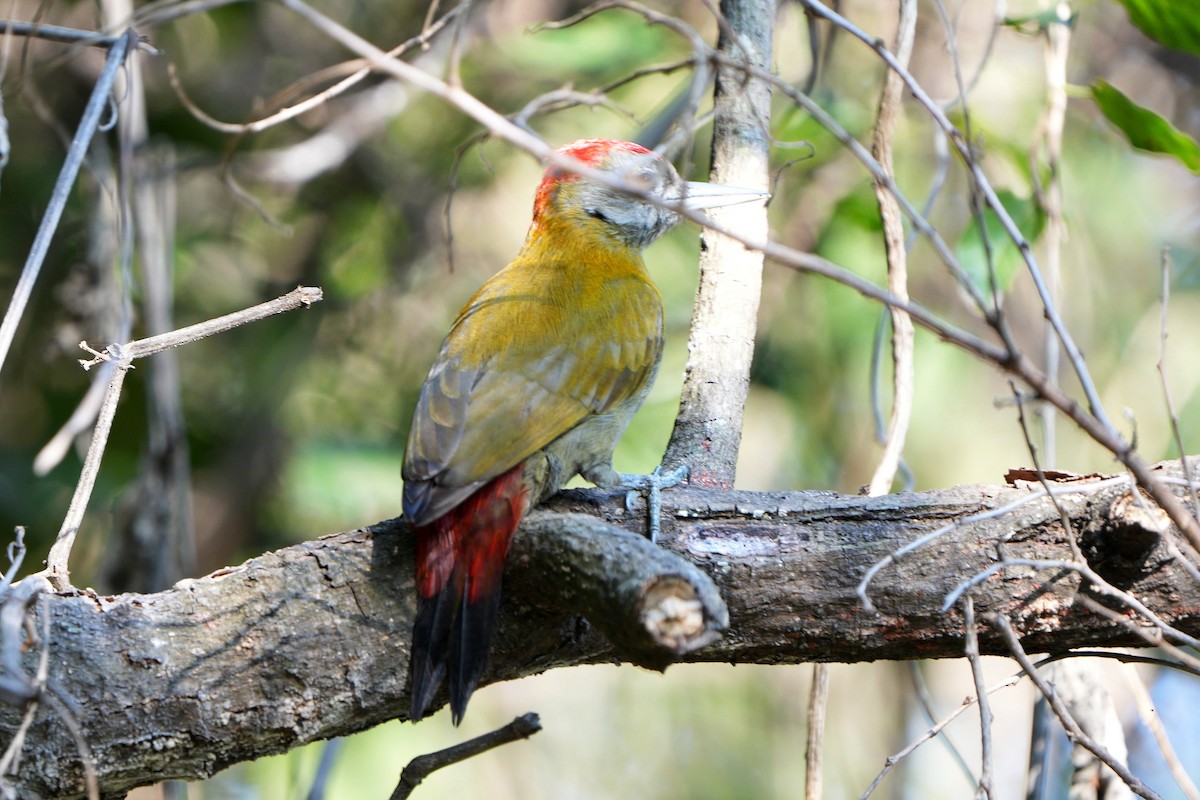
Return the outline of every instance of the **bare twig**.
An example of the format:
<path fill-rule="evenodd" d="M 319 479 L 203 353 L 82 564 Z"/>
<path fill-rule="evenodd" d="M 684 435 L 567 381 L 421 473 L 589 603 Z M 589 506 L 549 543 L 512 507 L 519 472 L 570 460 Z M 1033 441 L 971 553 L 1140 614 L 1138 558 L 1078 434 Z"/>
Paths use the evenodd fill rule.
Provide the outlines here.
<path fill-rule="evenodd" d="M 1177 662 L 1167 662 L 1161 665 L 1188 672 L 1196 677 L 1200 677 L 1200 658 L 1167 640 L 1162 629 L 1138 624 L 1137 618 L 1131 619 L 1088 596 L 1081 596 L 1081 600 L 1088 610 L 1114 623 L 1122 626 L 1142 639 L 1150 646 L 1157 648 L 1177 659 Z M 1133 656 L 1126 659 L 1131 663 L 1142 663 Z"/>
<path fill-rule="evenodd" d="M 324 800 L 325 794 L 331 774 L 339 756 L 343 750 L 346 739 L 340 737 L 327 741 L 323 746 L 319 763 L 309 791 L 306 800 Z"/>
<path fill-rule="evenodd" d="M 102 352 L 93 350 L 85 342 L 80 345 L 94 356 L 91 360 L 79 360 L 85 369 L 105 361 L 131 361 L 184 345 L 250 323 L 278 314 L 309 306 L 324 299 L 321 288 L 301 286 L 286 294 L 265 303 L 163 334 L 138 340 L 122 345 L 116 344 L 110 345 Z"/>
<path fill-rule="evenodd" d="M 57 466 L 68 452 L 75 437 L 87 430 L 96 418 L 103 400 L 107 385 L 111 378 L 112 364 L 105 364 L 94 375 L 86 393 L 68 419 L 42 448 L 35 457 L 33 463 L 33 473 L 38 476 L 44 476 Z"/>
<path fill-rule="evenodd" d="M 1002 615 L 996 615 L 994 625 L 1004 639 L 1011 653 L 1045 698 L 1072 740 L 1086 748 L 1115 773 L 1134 792 L 1147 800 L 1162 800 L 1161 796 L 1148 787 L 1123 764 L 1116 760 L 1111 753 L 1098 742 L 1082 730 L 1051 685 L 1041 676 L 1025 652 L 1008 619 Z"/>
<path fill-rule="evenodd" d="M 57 180 L 48 206 L 0 327 L 0 370 L 2 368 L 21 318 L 32 292 L 52 238 L 91 140 L 109 103 L 109 98 L 120 67 L 131 44 L 137 42 L 136 33 L 131 29 L 117 39 L 109 49 L 107 59 L 90 97 Z"/>
<path fill-rule="evenodd" d="M 124 35 L 107 35 L 94 31 L 83 30 L 42 23 L 10 20 L 0 20 L 0 33 L 35 38 L 64 43 L 85 45 L 99 48 L 108 49 L 115 45 Z M 138 50 L 154 55 L 160 55 L 159 51 L 150 45 L 145 38 L 138 36 L 133 44 Z"/>
<path fill-rule="evenodd" d="M 97 476 L 126 372 L 131 368 L 133 360 L 160 352 L 276 314 L 320 301 L 322 296 L 321 289 L 312 287 L 299 287 L 284 296 L 248 309 L 174 331 L 121 345 L 111 344 L 102 352 L 91 349 L 85 342 L 80 345 L 93 354 L 94 359 L 79 362 L 86 369 L 100 362 L 114 362 L 115 369 L 105 394 L 81 474 L 64 521 L 47 559 L 46 575 L 57 590 L 70 588 L 68 564 L 70 553 Z"/>
<path fill-rule="evenodd" d="M 9 566 L 0 580 L 0 600 L 6 596 L 22 564 L 27 551 L 24 541 L 25 533 L 25 527 L 19 525 L 14 528 L 14 538 L 7 548 L 7 555 L 9 562 Z"/>
<path fill-rule="evenodd" d="M 530 712 L 495 730 L 460 744 L 439 751 L 414 758 L 404 769 L 397 785 L 391 796 L 391 800 L 405 800 L 420 783 L 434 771 L 460 762 L 505 744 L 528 738 L 542 729 L 537 713 Z"/>
<path fill-rule="evenodd" d="M 993 758 L 992 751 L 992 728 L 993 716 L 988 701 L 979 652 L 978 633 L 972 598 L 968 595 L 963 598 L 965 634 L 965 653 L 970 665 L 979 707 L 981 743 L 981 771 L 978 781 L 977 797 L 992 797 Z"/>
<path fill-rule="evenodd" d="M 914 329 L 911 318 L 902 310 L 893 307 L 891 311 L 892 332 L 893 380 L 892 408 L 884 440 L 884 451 L 869 483 L 868 494 L 875 496 L 888 493 L 895 479 L 912 414 L 914 387 L 913 341 Z M 888 268 L 888 288 L 892 295 L 900 299 L 908 299 L 907 255 L 900 209 L 895 196 L 876 180 L 874 186 L 880 208 Z M 902 83 L 897 73 L 890 70 L 886 73 L 871 152 L 885 173 L 894 181 L 892 154 L 895 129 L 901 111 Z M 917 20 L 917 0 L 902 0 L 896 40 L 897 60 L 906 66 L 911 56 Z"/>
<path fill-rule="evenodd" d="M 963 525 L 1008 514 L 1020 507 L 1045 497 L 1050 494 L 1068 495 L 1069 494 L 1098 492 L 1125 482 L 1129 479 L 1123 475 L 1117 477 L 1081 484 L 1041 487 L 1028 495 L 998 508 L 992 509 L 958 520 L 922 536 L 875 563 L 864 575 L 857 588 L 858 597 L 866 610 L 871 611 L 875 609 L 867 594 L 870 583 L 880 571 L 901 558 Z M 952 607 L 954 603 L 943 604 L 945 609 Z M 958 595 L 954 595 L 953 600 L 957 601 Z"/>
<path fill-rule="evenodd" d="M 1083 561 L 1083 557 L 1068 513 L 1051 490 L 1051 486 L 1043 468 L 1037 447 L 1032 438 L 1025 414 L 1024 400 L 1011 379 L 1009 383 L 1018 413 L 1018 423 L 1021 430 L 1039 482 L 1046 491 L 1059 514 L 1064 533 L 1072 550 L 1072 555 L 1076 561 Z"/>
<path fill-rule="evenodd" d="M 978 698 L 969 696 L 964 699 L 959 707 L 935 724 L 907 746 L 886 759 L 884 766 L 870 785 L 860 796 L 860 800 L 866 800 L 870 796 L 896 765 L 900 763 L 923 744 L 937 736 L 955 719 L 978 702 Z M 1020 682 L 1025 673 L 1019 672 L 985 690 L 988 696 L 1002 689 L 1013 686 Z"/>
<path fill-rule="evenodd" d="M 1078 659 L 1060 661 L 1044 671 L 1046 679 L 1079 728 L 1107 750 L 1117 763 L 1126 763 L 1129 758 L 1123 727 L 1107 685 L 1110 681 L 1099 673 L 1099 665 Z M 1133 794 L 1083 743 L 1074 740 L 1070 755 L 1071 774 L 1067 794 L 1073 800 L 1132 800 Z"/>
<path fill-rule="evenodd" d="M 56 590 L 62 591 L 70 588 L 67 562 L 97 477 L 123 383 L 129 365 L 129 361 L 119 361 L 115 367 L 100 408 L 87 454 L 67 512 L 55 542 L 51 547 L 47 560 L 47 577 Z"/>
<path fill-rule="evenodd" d="M 829 665 L 824 662 L 814 663 L 807 716 L 806 767 L 805 780 L 805 800 L 820 800 L 823 796 L 823 762 L 825 722 L 829 691 Z"/>
<path fill-rule="evenodd" d="M 1188 800 L 1200 800 L 1200 790 L 1181 763 L 1153 703 L 1150 693 L 1137 670 L 1130 666 L 1120 669 L 1126 684 L 1133 696 L 1141 721 L 1149 729 L 1176 784 Z"/>
<path fill-rule="evenodd" d="M 964 582 L 947 595 L 942 610 L 949 610 L 967 590 L 1008 567 L 1021 566 L 1039 570 L 1052 570 L 1077 573 L 1088 582 L 1095 592 L 1119 600 L 1151 623 L 1165 635 L 1185 645 L 1200 649 L 1200 640 L 1166 623 L 1135 596 L 1114 586 L 1096 573 L 1087 563 L 1047 559 L 1003 558 L 1000 562 L 978 572 L 968 581 Z"/>
<path fill-rule="evenodd" d="M 1061 293 L 1061 273 L 1062 247 L 1067 235 L 1065 219 L 1063 213 L 1061 161 L 1063 133 L 1067 103 L 1067 62 L 1071 32 L 1069 22 L 1070 10 L 1066 3 L 1058 2 L 1056 6 L 1057 20 L 1046 28 L 1045 68 L 1047 92 L 1046 103 L 1035 134 L 1034 150 L 1030 155 L 1032 179 L 1035 187 L 1037 201 L 1046 215 L 1045 242 L 1045 268 L 1049 298 L 1056 303 Z M 1037 408 L 1042 425 L 1044 461 L 1051 468 L 1057 463 L 1055 428 L 1057 412 L 1052 403 L 1042 401 Z M 1047 320 L 1044 325 L 1043 340 L 1044 370 L 1050 381 L 1057 382 L 1061 350 L 1051 323 Z M 1042 186 L 1037 154 L 1038 149 L 1044 149 L 1049 179 L 1048 185 Z"/>
<path fill-rule="evenodd" d="M 1161 280 L 1160 297 L 1160 313 L 1159 358 L 1157 364 L 1157 369 L 1160 379 L 1163 397 L 1168 415 L 1173 437 L 1180 454 L 1180 460 L 1185 479 L 1191 488 L 1189 496 L 1193 516 L 1200 515 L 1200 494 L 1195 487 L 1191 466 L 1187 457 L 1179 424 L 1179 419 L 1171 394 L 1166 365 L 1168 330 L 1168 313 L 1170 294 L 1170 278 L 1171 264 L 1169 247 L 1164 247 L 1161 252 L 1160 267 Z"/>
<path fill-rule="evenodd" d="M 168 64 L 168 78 L 173 89 L 183 105 L 198 121 L 221 132 L 237 134 L 256 133 L 295 118 L 306 112 L 314 109 L 339 96 L 368 77 L 372 71 L 365 59 L 356 59 L 319 72 L 317 75 L 307 76 L 278 94 L 275 102 L 267 103 L 268 107 L 275 106 L 279 98 L 291 96 L 313 82 L 321 80 L 328 75 L 352 71 L 349 75 L 328 88 L 265 117 L 246 123 L 230 123 L 215 119 L 198 107 L 187 94 L 179 79 L 174 64 Z M 387 51 L 389 56 L 398 57 L 414 47 L 426 48 L 431 40 L 452 20 L 461 12 L 463 6 L 457 6 L 425 27 L 420 34 Z"/>
<path fill-rule="evenodd" d="M 942 715 L 937 713 L 933 698 L 922 668 L 926 661 L 910 661 L 908 665 L 908 673 L 913 686 L 913 695 L 921 709 L 928 724 L 933 725 Z M 940 741 L 951 756 L 968 782 L 974 786 L 977 782 L 976 775 L 958 748 L 950 737 L 941 737 Z"/>

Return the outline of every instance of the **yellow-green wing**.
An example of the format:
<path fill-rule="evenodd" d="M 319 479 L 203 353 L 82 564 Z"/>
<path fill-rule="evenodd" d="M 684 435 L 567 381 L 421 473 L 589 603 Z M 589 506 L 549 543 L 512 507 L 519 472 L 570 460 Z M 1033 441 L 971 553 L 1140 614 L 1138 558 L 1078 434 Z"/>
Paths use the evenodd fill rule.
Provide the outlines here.
<path fill-rule="evenodd" d="M 556 273 L 549 279 L 517 261 L 488 282 L 466 307 L 447 338 L 423 388 L 411 428 L 405 460 L 405 514 L 416 524 L 426 524 L 462 501 L 485 482 L 516 465 L 592 415 L 601 414 L 636 394 L 652 375 L 662 346 L 661 297 L 640 268 L 617 275 Z"/>

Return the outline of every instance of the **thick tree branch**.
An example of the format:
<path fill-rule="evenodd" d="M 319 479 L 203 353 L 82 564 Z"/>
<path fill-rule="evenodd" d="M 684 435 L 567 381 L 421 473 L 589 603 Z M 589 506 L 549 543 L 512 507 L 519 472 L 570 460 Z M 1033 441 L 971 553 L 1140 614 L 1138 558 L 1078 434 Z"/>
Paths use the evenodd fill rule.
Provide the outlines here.
<path fill-rule="evenodd" d="M 672 574 L 695 591 L 695 605 L 666 605 L 702 614 L 701 639 L 721 627 L 721 604 L 702 573 L 709 575 L 728 603 L 729 627 L 723 638 L 700 650 L 676 647 L 681 660 L 776 663 L 953 657 L 963 654 L 963 621 L 958 610 L 940 611 L 947 593 L 1004 559 L 1060 563 L 1073 558 L 1057 509 L 1044 497 L 1003 515 L 981 517 L 979 512 L 1008 505 L 1033 491 L 1028 487 L 967 486 L 935 492 L 866 498 L 822 492 L 776 493 L 718 492 L 692 488 L 665 493 L 664 553 L 613 525 L 640 526 L 640 516 L 626 514 L 620 495 L 595 491 L 563 493 L 524 526 L 513 541 L 502 620 L 485 683 L 529 675 L 559 666 L 628 660 L 646 663 L 645 608 L 653 581 Z M 40 605 L 52 614 L 50 689 L 74 708 L 92 752 L 103 791 L 113 793 L 154 780 L 203 777 L 229 764 L 373 726 L 407 709 L 407 646 L 413 608 L 412 545 L 401 524 L 394 521 L 290 547 L 153 595 L 52 595 Z M 1007 616 L 1029 652 L 1061 653 L 1077 646 L 1145 645 L 1126 623 L 1142 624 L 1113 598 L 1085 587 L 1077 571 L 1013 565 L 992 575 L 973 588 L 981 653 L 1008 652 L 990 619 Z M 1059 495 L 1091 568 L 1111 584 L 1131 592 L 1167 625 L 1200 635 L 1200 588 L 1171 554 L 1171 542 L 1148 529 L 1155 522 L 1128 500 L 1128 488 L 1110 483 L 1105 490 Z M 77 796 L 83 791 L 76 745 L 55 718 L 43 713 L 31 728 L 19 772 L 11 778 L 24 797 Z M 878 613 L 865 612 L 855 593 L 866 568 L 921 535 L 967 517 L 974 518 L 880 572 L 870 588 Z M 20 721 L 20 708 L 0 712 L 0 727 L 12 734 Z M 1096 600 L 1119 613 L 1116 619 L 1091 609 Z M 591 625 L 566 609 L 589 609 Z M 618 650 L 598 629 L 622 641 Z"/>

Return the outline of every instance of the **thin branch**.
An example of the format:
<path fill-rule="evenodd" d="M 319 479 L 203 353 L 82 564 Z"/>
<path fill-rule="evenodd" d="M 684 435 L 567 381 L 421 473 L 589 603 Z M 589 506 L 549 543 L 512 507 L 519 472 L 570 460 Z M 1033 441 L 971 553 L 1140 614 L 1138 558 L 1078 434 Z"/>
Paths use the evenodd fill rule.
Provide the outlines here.
<path fill-rule="evenodd" d="M 1051 490 L 1051 486 L 1042 465 L 1038 449 L 1033 440 L 1025 414 L 1024 399 L 1014 384 L 1010 379 L 1009 384 L 1013 395 L 1018 414 L 1018 423 L 1023 435 L 1026 446 L 1032 460 L 1038 481 L 1043 487 L 1054 504 L 1063 525 L 1063 529 L 1071 548 L 1073 557 L 1077 561 L 1084 560 L 1073 528 L 1068 513 Z"/>
<path fill-rule="evenodd" d="M 895 480 L 913 411 L 914 387 L 914 330 L 912 319 L 902 310 L 891 308 L 892 332 L 893 382 L 892 408 L 884 440 L 884 451 L 871 478 L 867 493 L 873 496 L 887 493 Z M 901 214 L 896 197 L 877 179 L 873 184 L 880 208 L 887 261 L 888 289 L 898 299 L 908 299 L 907 254 Z M 890 70 L 886 72 L 872 147 L 872 154 L 888 177 L 894 182 L 893 143 L 897 122 L 901 112 L 902 84 L 897 73 Z M 917 0 L 900 0 L 896 50 L 899 63 L 907 65 L 912 53 L 917 17 Z"/>
<path fill-rule="evenodd" d="M 93 359 L 79 360 L 85 369 L 102 362 L 113 361 L 119 363 L 149 356 L 254 322 L 278 314 L 309 306 L 323 300 L 323 291 L 318 287 L 300 286 L 284 295 L 255 306 L 162 334 L 122 344 L 113 344 L 98 352 L 82 342 L 81 347 L 93 355 Z"/>
<path fill-rule="evenodd" d="M 870 36 L 843 17 L 816 0 L 804 0 L 806 6 L 818 15 L 830 21 L 867 45 L 892 69 L 900 75 L 916 100 L 924 106 L 938 125 L 947 132 L 988 204 L 996 214 L 1006 233 L 1017 246 L 1025 261 L 1047 317 L 1071 359 L 1093 416 L 1113 433 L 1117 432 L 1106 415 L 1097 390 L 1080 352 L 1058 311 L 1029 245 L 1008 212 L 1000 201 L 970 149 L 968 141 L 961 131 L 949 121 L 939 105 L 931 99 L 914 77 L 903 67 L 878 38 Z"/>
<path fill-rule="evenodd" d="M 41 267 L 89 145 L 100 123 L 102 114 L 108 107 L 110 95 L 120 67 L 124 61 L 129 45 L 136 42 L 137 34 L 131 28 L 116 40 L 109 49 L 107 59 L 90 97 L 55 185 L 49 204 L 40 224 L 33 244 L 0 327 L 0 370 L 2 368 L 25 308 L 31 295 Z"/>
<path fill-rule="evenodd" d="M 134 27 L 152 27 L 186 17 L 208 13 L 218 8 L 242 2 L 248 2 L 248 0 L 154 0 L 136 10 L 131 22 Z"/>
<path fill-rule="evenodd" d="M 955 604 L 962 595 L 972 587 L 978 585 L 991 576 L 1011 566 L 1023 566 L 1038 570 L 1053 570 L 1077 573 L 1088 582 L 1094 591 L 1122 602 L 1145 618 L 1164 634 L 1187 646 L 1200 649 L 1200 640 L 1166 623 L 1132 594 L 1113 586 L 1101 577 L 1085 563 L 1048 559 L 1005 558 L 998 563 L 979 571 L 968 581 L 961 584 L 948 594 L 942 608 L 946 611 Z"/>
<path fill-rule="evenodd" d="M 968 696 L 962 702 L 959 707 L 935 724 L 904 748 L 886 759 L 884 766 L 861 796 L 859 800 L 867 800 L 888 774 L 901 762 L 922 745 L 937 736 L 955 719 L 978 702 L 978 697 Z M 986 689 L 985 695 L 990 695 L 1015 685 L 1024 677 L 1024 672 L 1019 672 Z"/>
<path fill-rule="evenodd" d="M 28 22 L 9 20 L 0 20 L 0 34 L 8 34 L 64 43 L 77 44 L 106 49 L 110 49 L 126 36 L 124 34 L 113 36 L 97 32 L 35 22 Z M 160 55 L 160 51 L 149 45 L 145 37 L 137 36 L 134 45 L 137 49 L 152 55 Z"/>
<path fill-rule="evenodd" d="M 14 530 L 14 538 L 7 548 L 7 556 L 10 563 L 0 582 L 0 599 L 4 598 L 9 591 L 22 564 L 27 551 L 24 539 L 26 531 L 24 526 L 17 525 Z"/>
<path fill-rule="evenodd" d="M 926 661 L 911 661 L 908 665 L 909 676 L 913 686 L 913 696 L 917 701 L 925 717 L 927 724 L 934 725 L 942 715 L 935 713 L 936 707 L 922 668 Z M 977 783 L 976 775 L 954 742 L 949 736 L 939 738 L 942 744 L 953 759 L 967 781 L 973 786 Z"/>
<path fill-rule="evenodd" d="M 1131 667 L 1120 670 L 1134 699 L 1140 719 L 1153 736 L 1166 765 L 1176 784 L 1188 800 L 1200 800 L 1200 790 L 1184 768 L 1172 744 L 1147 688 L 1137 670 Z"/>
<path fill-rule="evenodd" d="M 45 476 L 59 464 L 69 451 L 76 437 L 88 429 L 94 422 L 98 413 L 114 368 L 112 364 L 106 364 L 94 374 L 86 393 L 70 416 L 35 456 L 32 468 L 36 476 Z"/>
<path fill-rule="evenodd" d="M 542 729 L 538 714 L 530 712 L 500 728 L 460 744 L 432 753 L 416 757 L 404 768 L 397 785 L 391 796 L 391 800 L 405 800 L 419 784 L 433 772 L 439 769 L 456 764 L 502 745 L 529 738 Z"/>
<path fill-rule="evenodd" d="M 1128 481 L 1127 476 L 1117 476 L 1112 478 L 1084 483 L 1049 487 L 1040 487 L 1029 494 L 1002 506 L 957 520 L 920 537 L 888 555 L 871 566 L 864 575 L 857 588 L 857 594 L 865 610 L 874 612 L 875 608 L 867 593 L 870 584 L 880 571 L 916 550 L 964 525 L 1008 514 L 1025 505 L 1053 494 L 1069 494 L 1099 492 Z M 955 603 L 944 604 L 944 610 L 952 607 Z M 957 594 L 953 599 L 957 602 Z"/>
<path fill-rule="evenodd" d="M 317 302 L 322 299 L 321 289 L 312 287 L 299 287 L 280 298 L 237 312 L 170 332 L 120 345 L 110 345 L 102 352 L 96 351 L 81 341 L 81 346 L 93 354 L 93 359 L 79 361 L 85 369 L 102 362 L 113 362 L 115 367 L 103 400 L 81 474 L 59 534 L 48 555 L 46 575 L 56 589 L 61 591 L 70 588 L 68 563 L 70 554 L 97 477 L 125 375 L 135 359 L 155 354 L 263 318 Z"/>
<path fill-rule="evenodd" d="M 829 665 L 823 661 L 813 665 L 812 684 L 810 688 L 807 721 L 805 789 L 805 800 L 821 800 L 823 796 L 823 762 L 825 726 L 829 692 Z"/>
<path fill-rule="evenodd" d="M 1146 642 L 1148 646 L 1158 648 L 1175 658 L 1177 662 L 1165 662 L 1158 665 L 1167 666 L 1200 677 L 1200 658 L 1165 639 L 1163 631 L 1157 627 L 1149 628 L 1144 625 L 1139 625 L 1136 618 L 1132 619 L 1087 596 L 1082 596 L 1080 599 L 1088 610 L 1128 630 Z M 1127 660 L 1131 663 L 1143 663 L 1131 657 Z"/>
<path fill-rule="evenodd" d="M 706 229 L 701 232 L 700 272 L 679 409 L 663 461 L 665 467 L 689 466 L 689 482 L 699 485 L 730 488 L 734 483 L 754 346 L 762 284 L 763 253 L 744 247 L 739 240 Z M 751 78 L 742 65 L 766 68 L 771 64 L 775 0 L 721 0 L 718 22 L 721 30 L 717 49 L 724 57 L 715 82 L 711 181 L 766 190 L 769 179 L 769 146 L 770 84 Z M 766 239 L 769 233 L 766 207 L 750 203 L 711 210 L 709 218 L 741 232 L 743 238 Z"/>
<path fill-rule="evenodd" d="M 1160 314 L 1159 357 L 1157 365 L 1164 400 L 1174 441 L 1180 453 L 1180 460 L 1185 479 L 1192 488 L 1189 499 L 1193 515 L 1200 517 L 1200 491 L 1196 490 L 1190 463 L 1187 458 L 1179 422 L 1179 418 L 1174 404 L 1167 374 L 1166 360 L 1167 356 L 1168 322 L 1168 312 L 1170 296 L 1170 278 L 1171 264 L 1169 247 L 1164 246 L 1161 252 L 1160 267 L 1161 280 L 1160 289 Z"/>
<path fill-rule="evenodd" d="M 343 751 L 346 740 L 343 736 L 327 741 L 322 748 L 320 760 L 309 791 L 306 800 L 324 800 L 325 794 L 330 777 L 340 755 Z"/>
<path fill-rule="evenodd" d="M 1066 222 L 1063 212 L 1063 194 L 1061 164 L 1063 134 L 1067 104 L 1067 63 L 1071 33 L 1069 22 L 1070 8 L 1060 1 L 1056 6 L 1058 18 L 1046 28 L 1045 69 L 1047 93 L 1044 109 L 1035 134 L 1034 151 L 1030 154 L 1031 174 L 1036 190 L 1037 201 L 1046 215 L 1045 240 L 1045 269 L 1050 300 L 1056 304 L 1061 294 L 1062 248 L 1067 236 Z M 1056 466 L 1056 410 L 1050 402 L 1042 402 L 1037 409 L 1042 423 L 1043 445 L 1046 465 Z M 1058 382 L 1061 349 L 1049 319 L 1044 322 L 1043 345 L 1044 371 L 1051 381 Z M 1049 180 L 1048 186 L 1041 186 L 1040 169 L 1036 155 L 1039 146 L 1044 148 Z"/>
<path fill-rule="evenodd" d="M 963 598 L 965 640 L 964 647 L 971 670 L 979 706 L 981 745 L 981 769 L 976 796 L 992 797 L 993 764 L 992 731 L 993 716 L 987 698 L 987 694 L 979 651 L 978 634 L 973 599 L 968 595 Z"/>
<path fill-rule="evenodd" d="M 267 103 L 268 107 L 276 105 L 282 97 L 289 97 L 304 87 L 329 75 L 353 70 L 351 74 L 329 87 L 315 94 L 265 117 L 245 123 L 230 123 L 215 119 L 202 110 L 187 94 L 177 75 L 177 71 L 173 63 L 168 63 L 168 77 L 172 88 L 183 105 L 198 121 L 218 131 L 235 134 L 257 133 L 297 117 L 324 104 L 346 92 L 372 74 L 371 66 L 358 66 L 365 63 L 366 59 L 354 59 L 301 79 L 279 93 L 273 101 Z M 388 56 L 399 57 L 414 47 L 426 48 L 431 40 L 452 20 L 463 10 L 461 4 L 425 27 L 420 34 L 387 51 Z"/>
<path fill-rule="evenodd" d="M 68 565 L 69 556 L 93 490 L 115 413 L 122 385 L 129 367 L 128 362 L 118 362 L 115 367 L 100 408 L 82 470 L 65 517 L 57 537 L 48 554 L 46 576 L 57 591 L 62 591 L 70 588 Z"/>
<path fill-rule="evenodd" d="M 1116 760 L 1107 749 L 1081 729 L 1054 689 L 1040 674 L 1025 652 L 1007 617 L 998 614 L 992 622 L 1004 639 L 1014 657 L 1045 698 L 1072 740 L 1088 750 L 1120 777 L 1131 790 L 1147 800 L 1163 800 L 1161 796 L 1148 787 L 1123 764 Z"/>

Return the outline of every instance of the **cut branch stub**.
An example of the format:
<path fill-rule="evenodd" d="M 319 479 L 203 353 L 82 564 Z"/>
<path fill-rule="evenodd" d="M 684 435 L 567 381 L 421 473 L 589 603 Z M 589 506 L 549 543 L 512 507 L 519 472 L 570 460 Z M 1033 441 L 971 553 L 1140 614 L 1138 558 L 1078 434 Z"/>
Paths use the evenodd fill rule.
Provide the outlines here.
<path fill-rule="evenodd" d="M 525 600 L 546 610 L 581 614 L 610 641 L 622 657 L 640 666 L 662 670 L 680 656 L 713 642 L 728 627 L 728 611 L 714 583 L 702 570 L 675 554 L 655 546 L 645 538 L 586 515 L 536 512 L 522 525 L 522 535 L 514 540 L 512 558 L 525 574 L 520 585 L 527 588 Z M 528 588 L 555 585 L 555 592 L 528 596 Z"/>

